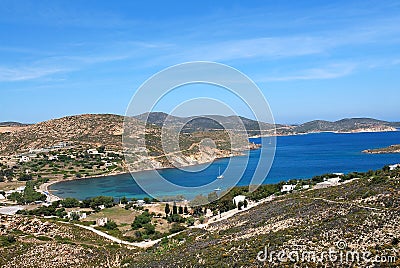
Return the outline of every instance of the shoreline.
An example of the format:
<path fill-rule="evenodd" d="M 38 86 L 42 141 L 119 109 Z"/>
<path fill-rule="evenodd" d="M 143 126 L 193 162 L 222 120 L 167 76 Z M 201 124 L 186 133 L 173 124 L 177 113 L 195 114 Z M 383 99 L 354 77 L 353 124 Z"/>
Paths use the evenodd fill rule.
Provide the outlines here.
<path fill-rule="evenodd" d="M 54 190 L 50 190 L 49 187 L 54 184 L 59 183 L 70 181 L 76 181 L 80 180 L 101 178 L 110 176 L 114 176 L 134 173 L 148 171 L 154 171 L 158 170 L 173 169 L 177 167 L 161 167 L 159 168 L 150 168 L 136 171 L 132 172 L 128 171 L 114 172 L 107 174 L 102 174 L 79 178 L 55 179 L 57 180 L 50 181 L 39 186 L 39 190 L 46 191 L 49 195 L 51 199 L 59 200 L 64 199 L 56 195 Z M 256 136 L 249 137 L 249 139 L 252 138 L 278 137 L 285 136 L 297 136 L 304 135 L 325 133 L 344 134 L 370 133 L 380 133 L 395 132 L 400 130 L 398 129 L 394 130 L 378 131 L 371 131 L 365 130 L 367 131 L 347 132 L 327 131 L 315 132 L 303 133 L 299 133 L 284 135 L 280 135 L 272 136 L 268 135 Z M 198 163 L 190 165 L 186 165 L 182 167 L 187 167 L 206 164 L 211 162 Z M 227 156 L 215 158 L 213 161 L 216 160 L 234 157 L 239 155 L 235 155 L 233 156 Z M 262 147 L 254 149 L 247 150 L 248 151 L 260 149 Z"/>
<path fill-rule="evenodd" d="M 39 191 L 46 192 L 47 192 L 51 199 L 54 199 L 54 201 L 64 199 L 54 194 L 55 190 L 51 190 L 48 188 L 52 185 L 59 183 L 71 181 L 76 181 L 88 179 L 93 179 L 102 178 L 110 176 L 114 176 L 128 174 L 143 172 L 148 171 L 164 170 L 169 169 L 174 169 L 178 167 L 160 167 L 162 168 L 157 168 L 153 169 L 149 168 L 148 169 L 138 170 L 133 172 L 127 171 L 115 172 L 107 174 L 102 174 L 85 177 L 79 178 L 78 178 L 56 179 L 42 184 L 39 186 Z M 211 163 L 215 160 L 220 160 L 237 156 L 242 156 L 242 154 L 238 155 L 230 156 L 219 157 L 214 159 L 213 161 L 183 166 L 183 167 L 187 167 L 207 164 Z M 251 150 L 246 150 L 249 151 Z"/>
<path fill-rule="evenodd" d="M 400 131 L 400 128 L 395 128 L 397 129 L 389 130 L 371 130 L 365 129 L 365 130 L 345 131 L 320 131 L 301 133 L 293 133 L 285 134 L 261 135 L 257 135 L 249 137 L 249 139 L 252 138 L 258 138 L 273 137 L 277 137 L 296 136 L 314 134 L 326 133 L 341 134 L 349 134 L 368 133 L 378 133 L 395 132 Z"/>

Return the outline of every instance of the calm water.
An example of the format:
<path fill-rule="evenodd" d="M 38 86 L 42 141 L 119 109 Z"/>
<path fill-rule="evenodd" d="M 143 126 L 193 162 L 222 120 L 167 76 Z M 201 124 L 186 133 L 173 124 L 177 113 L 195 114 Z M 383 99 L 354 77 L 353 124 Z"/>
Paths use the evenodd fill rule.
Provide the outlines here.
<path fill-rule="evenodd" d="M 263 181 L 267 184 L 295 178 L 307 178 L 329 172 L 340 172 L 363 171 L 380 168 L 387 164 L 400 163 L 400 154 L 362 154 L 361 150 L 383 147 L 395 144 L 400 144 L 400 131 L 395 132 L 369 133 L 344 134 L 322 133 L 295 136 L 277 137 L 277 145 L 275 159 L 269 174 Z M 102 195 L 111 196 L 118 198 L 124 196 L 129 197 L 142 198 L 146 195 L 136 183 L 130 174 L 63 182 L 52 185 L 50 189 L 55 194 L 61 197 L 73 197 L 81 199 Z M 184 186 L 198 186 L 215 181 L 220 169 L 222 173 L 231 160 L 228 158 L 215 161 L 201 172 L 188 172 L 175 169 L 167 169 L 158 171 L 164 178 L 174 183 Z M 193 189 L 185 191 L 171 191 L 167 189 L 157 189 L 153 172 L 149 171 L 134 173 L 135 178 L 154 185 L 157 197 L 182 195 L 189 199 L 201 193 L 206 194 L 215 188 L 211 188 L 204 192 L 199 192 Z M 261 149 L 249 152 L 247 168 L 237 185 L 249 185 L 260 155 L 268 149 Z M 224 179 L 218 181 L 218 188 L 224 189 L 229 185 L 231 178 L 225 175 Z M 247 161 L 247 156 L 234 158 L 236 163 Z M 261 138 L 251 140 L 259 144 Z"/>

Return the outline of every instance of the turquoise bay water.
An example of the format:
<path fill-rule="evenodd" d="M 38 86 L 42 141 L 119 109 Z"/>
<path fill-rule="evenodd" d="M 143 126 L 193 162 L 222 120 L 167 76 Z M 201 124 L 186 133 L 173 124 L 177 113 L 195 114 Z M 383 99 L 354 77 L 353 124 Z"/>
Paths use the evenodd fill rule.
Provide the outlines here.
<path fill-rule="evenodd" d="M 264 180 L 265 184 L 275 183 L 285 180 L 296 178 L 309 178 L 313 176 L 331 172 L 341 172 L 346 173 L 354 171 L 364 171 L 380 168 L 387 164 L 400 163 L 400 154 L 362 154 L 361 150 L 384 147 L 394 144 L 400 144 L 400 131 L 394 132 L 366 133 L 345 134 L 322 133 L 292 136 L 277 137 L 277 145 L 275 158 L 269 174 Z M 129 173 L 121 175 L 62 182 L 50 186 L 50 190 L 55 194 L 61 197 L 73 197 L 81 199 L 102 195 L 118 198 L 125 196 L 131 198 L 143 198 L 146 194 L 135 181 Z M 217 179 L 219 169 L 223 172 L 231 159 L 227 158 L 217 160 L 200 172 L 189 172 L 176 169 L 168 169 L 158 170 L 159 174 L 169 181 L 184 186 L 194 186 L 205 185 Z M 182 195 L 188 199 L 200 194 L 207 194 L 212 191 L 214 187 L 199 191 L 194 188 L 187 190 L 174 191 L 167 189 L 157 188 L 156 179 L 152 171 L 135 172 L 134 177 L 141 181 L 152 185 L 155 190 L 154 194 L 158 197 Z M 248 161 L 246 168 L 237 185 L 249 185 L 251 179 L 261 154 L 266 153 L 267 148 L 262 148 L 258 150 L 250 151 L 247 156 L 234 157 L 236 163 Z M 231 185 L 233 177 L 225 175 L 224 179 L 218 181 L 218 188 L 224 189 Z M 260 144 L 260 138 L 251 140 Z M 235 166 L 233 166 L 231 174 L 235 174 Z"/>

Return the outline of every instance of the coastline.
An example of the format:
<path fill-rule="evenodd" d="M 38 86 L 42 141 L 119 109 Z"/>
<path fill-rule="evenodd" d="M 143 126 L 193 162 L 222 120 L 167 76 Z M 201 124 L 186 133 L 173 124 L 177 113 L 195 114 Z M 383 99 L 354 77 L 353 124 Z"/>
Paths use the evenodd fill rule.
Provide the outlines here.
<path fill-rule="evenodd" d="M 76 181 L 88 179 L 93 179 L 106 177 L 110 176 L 114 176 L 134 173 L 139 172 L 155 170 L 160 170 L 173 169 L 177 167 L 171 167 L 167 166 L 167 167 L 154 168 L 150 168 L 139 170 L 132 172 L 128 171 L 114 172 L 107 174 L 102 174 L 85 177 L 79 178 L 75 177 L 75 178 L 60 179 L 56 179 L 42 184 L 39 187 L 39 191 L 43 192 L 47 192 L 50 197 L 51 201 L 61 200 L 64 199 L 60 197 L 55 194 L 56 191 L 52 190 L 49 189 L 50 186 L 59 183 L 70 181 Z M 223 159 L 244 155 L 242 154 L 238 155 L 230 156 L 225 156 L 216 158 L 212 161 L 210 161 L 202 163 L 198 163 L 184 166 L 185 167 L 200 165 L 211 163 L 215 160 Z M 247 150 L 245 151 L 249 151 L 251 150 Z"/>
<path fill-rule="evenodd" d="M 296 136 L 302 135 L 317 134 L 324 133 L 343 134 L 349 134 L 368 133 L 378 133 L 395 132 L 400 131 L 400 128 L 393 128 L 395 129 L 379 130 L 369 129 L 365 129 L 350 131 L 314 131 L 303 133 L 294 133 L 280 134 L 276 134 L 276 133 L 271 135 L 269 134 L 261 135 L 257 135 L 249 137 L 249 139 L 252 138 L 258 138 L 273 137 L 277 137 Z"/>
<path fill-rule="evenodd" d="M 75 181 L 88 179 L 101 178 L 111 176 L 121 175 L 126 174 L 130 174 L 130 171 L 123 171 L 119 172 L 113 172 L 106 174 L 102 174 L 79 178 L 56 179 L 43 184 L 38 188 L 42 191 L 45 191 L 53 198 L 57 200 L 62 199 L 61 197 L 57 196 L 54 190 L 50 190 L 49 187 L 54 184 L 69 181 Z M 279 136 L 296 136 L 312 134 L 328 133 L 341 134 L 346 134 L 369 133 L 383 133 L 399 131 L 399 129 L 394 130 L 382 131 L 367 131 L 347 132 L 323 131 L 319 132 L 299 133 L 292 134 L 286 135 L 276 135 Z M 172 166 L 165 166 L 167 167 L 153 168 L 148 168 L 134 171 L 133 173 L 154 170 L 159 170 L 172 169 L 177 168 Z M 237 156 L 241 156 L 239 155 L 230 156 L 226 156 L 220 157 L 213 159 L 214 160 L 229 158 Z M 198 163 L 184 166 L 185 167 L 200 165 L 205 164 L 212 162 L 212 161 L 202 163 Z M 256 138 L 273 137 L 268 135 L 266 136 L 253 136 L 248 138 Z M 255 149 L 246 150 L 246 151 L 250 151 Z M 261 148 L 256 148 L 257 150 Z"/>

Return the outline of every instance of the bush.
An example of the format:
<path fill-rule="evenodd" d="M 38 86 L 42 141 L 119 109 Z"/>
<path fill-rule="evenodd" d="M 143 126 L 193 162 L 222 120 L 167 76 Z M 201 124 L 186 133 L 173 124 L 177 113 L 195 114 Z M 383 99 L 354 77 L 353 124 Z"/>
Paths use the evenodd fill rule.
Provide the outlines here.
<path fill-rule="evenodd" d="M 171 228 L 170 231 L 171 234 L 176 233 L 182 231 L 186 229 L 185 227 L 178 223 L 174 223 Z"/>
<path fill-rule="evenodd" d="M 145 211 L 140 215 L 136 216 L 131 226 L 134 230 L 136 230 L 143 227 L 146 223 L 147 224 L 151 222 L 151 215 L 146 211 Z"/>
<path fill-rule="evenodd" d="M 113 221 L 111 220 L 107 222 L 104 226 L 104 228 L 106 228 L 108 230 L 112 230 L 117 229 L 117 224 Z"/>

